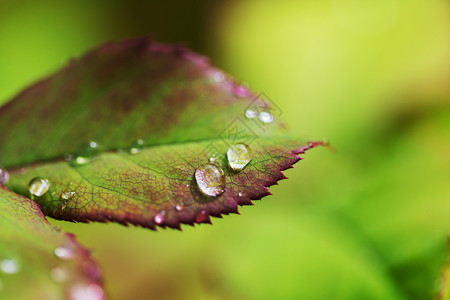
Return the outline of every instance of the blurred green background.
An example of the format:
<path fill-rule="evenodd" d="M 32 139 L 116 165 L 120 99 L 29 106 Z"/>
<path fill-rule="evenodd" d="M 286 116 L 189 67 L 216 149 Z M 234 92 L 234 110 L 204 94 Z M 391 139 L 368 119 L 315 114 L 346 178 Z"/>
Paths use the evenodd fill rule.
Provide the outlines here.
<path fill-rule="evenodd" d="M 285 173 L 290 179 L 270 189 L 274 196 L 265 198 L 255 206 L 241 208 L 241 214 L 213 220 L 214 225 L 184 226 L 182 232 L 171 230 L 154 231 L 111 224 L 77 224 L 53 221 L 67 231 L 74 232 L 101 265 L 109 299 L 432 299 L 443 285 L 440 273 L 447 256 L 446 240 L 450 227 L 450 4 L 444 0 L 398 0 L 204 1 L 16 1 L 0 0 L 0 103 L 7 101 L 24 87 L 64 65 L 66 61 L 107 40 L 149 35 L 162 42 L 183 42 L 192 49 L 210 57 L 213 64 L 244 81 L 256 92 L 265 92 L 284 112 L 282 117 L 295 133 L 306 138 L 328 138 L 337 150 L 337 154 L 321 148 L 307 153 L 306 159 Z"/>

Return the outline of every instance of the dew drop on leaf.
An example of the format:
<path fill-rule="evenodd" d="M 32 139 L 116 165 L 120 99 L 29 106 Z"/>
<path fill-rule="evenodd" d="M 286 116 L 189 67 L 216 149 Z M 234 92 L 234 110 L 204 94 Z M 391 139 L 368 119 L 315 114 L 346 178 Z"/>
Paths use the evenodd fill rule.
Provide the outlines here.
<path fill-rule="evenodd" d="M 133 143 L 129 149 L 129 153 L 132 154 L 137 154 L 143 151 L 142 150 L 142 149 L 144 142 L 142 139 L 138 139 Z"/>
<path fill-rule="evenodd" d="M 252 159 L 249 146 L 248 146 L 244 144 L 236 144 L 231 146 L 230 146 L 227 152 L 227 156 L 228 162 L 230 166 L 234 171 L 238 172 L 242 170 Z"/>
<path fill-rule="evenodd" d="M 198 212 L 196 216 L 196 221 L 197 223 L 201 223 L 205 221 L 207 218 L 208 217 L 205 210 L 202 210 Z"/>
<path fill-rule="evenodd" d="M 259 119 L 264 123 L 271 123 L 273 120 L 273 116 L 268 112 L 261 112 L 259 115 Z"/>
<path fill-rule="evenodd" d="M 223 73 L 219 71 L 218 71 L 214 73 L 213 77 L 216 82 L 222 82 L 225 78 L 225 77 Z"/>
<path fill-rule="evenodd" d="M 68 260 L 73 259 L 75 255 L 75 251 L 74 250 L 71 246 L 67 245 L 63 246 L 62 246 L 55 248 L 54 253 L 57 257 L 64 260 Z"/>
<path fill-rule="evenodd" d="M 102 288 L 98 285 L 93 283 L 89 284 L 83 283 L 79 283 L 74 285 L 69 288 L 69 295 L 71 300 L 99 300 L 104 299 L 104 292 Z"/>
<path fill-rule="evenodd" d="M 207 164 L 198 168 L 195 173 L 195 178 L 198 186 L 201 192 L 206 195 L 214 197 L 219 195 L 224 192 L 225 184 L 225 177 L 224 172 L 221 167 L 211 164 Z"/>
<path fill-rule="evenodd" d="M 39 197 L 43 196 L 48 191 L 50 187 L 50 183 L 47 178 L 35 177 L 30 182 L 28 187 L 29 189 L 30 194 L 34 196 Z"/>
<path fill-rule="evenodd" d="M 9 173 L 5 170 L 7 169 L 5 169 L 0 166 L 0 186 L 2 185 L 6 185 L 7 181 L 8 183 L 9 177 Z"/>
<path fill-rule="evenodd" d="M 244 97 L 248 96 L 248 89 L 245 87 L 240 85 L 233 87 L 233 92 L 235 96 L 243 98 Z"/>
<path fill-rule="evenodd" d="M 75 157 L 72 162 L 75 166 L 87 164 L 88 163 L 95 159 L 101 152 L 99 145 L 95 141 L 91 141 L 79 151 Z"/>
<path fill-rule="evenodd" d="M 20 266 L 18 262 L 14 259 L 3 259 L 0 263 L 0 269 L 3 273 L 8 274 L 15 274 L 19 272 L 20 270 Z"/>
<path fill-rule="evenodd" d="M 165 211 L 161 211 L 161 212 L 155 215 L 154 220 L 156 224 L 162 224 L 164 220 Z"/>
<path fill-rule="evenodd" d="M 68 277 L 67 271 L 60 267 L 54 267 L 50 272 L 50 276 L 55 282 L 59 283 L 63 282 L 67 280 L 69 276 Z"/>
<path fill-rule="evenodd" d="M 252 119 L 256 118 L 257 115 L 255 111 L 248 109 L 250 110 L 246 110 L 245 114 L 247 118 Z"/>
<path fill-rule="evenodd" d="M 72 191 L 68 191 L 63 193 L 62 192 L 61 198 L 64 200 L 68 200 L 72 198 L 75 194 L 76 193 Z"/>

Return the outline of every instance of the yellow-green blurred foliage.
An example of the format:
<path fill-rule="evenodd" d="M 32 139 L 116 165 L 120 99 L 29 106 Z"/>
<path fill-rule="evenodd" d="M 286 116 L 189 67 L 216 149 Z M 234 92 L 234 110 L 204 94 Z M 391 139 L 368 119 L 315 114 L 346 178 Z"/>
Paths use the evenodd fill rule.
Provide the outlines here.
<path fill-rule="evenodd" d="M 152 231 L 113 224 L 76 224 L 53 221 L 65 230 L 76 233 L 82 243 L 90 248 L 103 269 L 107 292 L 112 299 L 428 299 L 439 289 L 439 276 L 446 254 L 446 238 L 450 225 L 450 3 L 445 0 L 394 0 L 212 1 L 90 1 L 0 1 L 0 102 L 4 102 L 25 86 L 63 65 L 69 59 L 106 40 L 146 35 L 168 42 L 184 42 L 195 50 L 210 56 L 214 64 L 247 83 L 256 92 L 264 92 L 284 110 L 282 117 L 296 135 L 311 138 L 328 137 L 338 152 L 334 154 L 324 148 L 311 151 L 295 169 L 285 172 L 290 179 L 271 189 L 275 196 L 265 198 L 254 207 L 241 209 L 241 214 L 213 220 L 214 226 L 183 227 L 183 232 L 171 230 Z"/>

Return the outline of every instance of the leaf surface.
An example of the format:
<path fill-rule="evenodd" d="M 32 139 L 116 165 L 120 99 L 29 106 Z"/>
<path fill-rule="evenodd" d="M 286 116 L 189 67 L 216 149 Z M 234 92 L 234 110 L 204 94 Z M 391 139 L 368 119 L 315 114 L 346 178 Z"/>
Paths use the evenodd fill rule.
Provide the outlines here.
<path fill-rule="evenodd" d="M 284 125 L 279 121 L 280 109 L 264 95 L 257 96 L 209 64 L 205 58 L 178 46 L 158 44 L 144 38 L 123 42 L 106 44 L 71 63 L 55 75 L 33 86 L 19 95 L 0 110 L 0 139 L 9 141 L 0 148 L 0 163 L 11 168 L 12 176 L 9 188 L 29 197 L 28 182 L 35 177 L 47 178 L 51 184 L 50 192 L 33 200 L 40 204 L 45 214 L 59 219 L 79 221 L 115 221 L 125 224 L 129 223 L 153 228 L 157 225 L 179 228 L 181 222 L 189 224 L 209 222 L 210 217 L 237 212 L 237 206 L 252 204 L 251 200 L 258 199 L 269 194 L 267 187 L 286 177 L 281 172 L 301 159 L 296 155 L 322 143 L 293 141 L 286 133 Z M 197 186 L 194 174 L 199 167 L 212 162 L 224 170 L 226 181 L 225 193 L 217 197 L 205 197 Z M 237 143 L 249 144 L 254 160 L 241 172 L 235 172 L 230 169 L 226 156 L 228 147 Z M 73 153 L 76 161 L 80 156 L 80 149 L 91 141 L 106 151 L 90 162 L 82 165 L 66 162 L 61 158 L 67 153 Z M 138 148 L 132 145 L 138 140 L 142 141 Z M 63 195 L 71 193 L 70 200 Z"/>
<path fill-rule="evenodd" d="M 73 235 L 61 232 L 50 225 L 42 213 L 38 205 L 32 201 L 0 187 L 0 299 L 63 299 L 67 298 L 78 299 L 82 296 L 96 296 L 90 299 L 103 299 L 103 291 L 101 287 L 100 274 L 88 251 L 81 247 L 76 241 Z"/>

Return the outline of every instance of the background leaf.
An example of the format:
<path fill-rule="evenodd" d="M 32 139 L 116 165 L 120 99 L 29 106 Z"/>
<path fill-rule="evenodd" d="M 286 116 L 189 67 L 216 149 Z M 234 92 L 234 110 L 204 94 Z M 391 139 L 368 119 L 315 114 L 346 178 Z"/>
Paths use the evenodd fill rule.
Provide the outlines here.
<path fill-rule="evenodd" d="M 36 203 L 9 191 L 0 187 L 0 299 L 61 299 L 65 298 L 76 299 L 103 299 L 103 292 L 100 280 L 100 274 L 95 263 L 91 260 L 89 252 L 80 246 L 75 240 L 73 235 L 64 233 L 49 224 Z"/>

